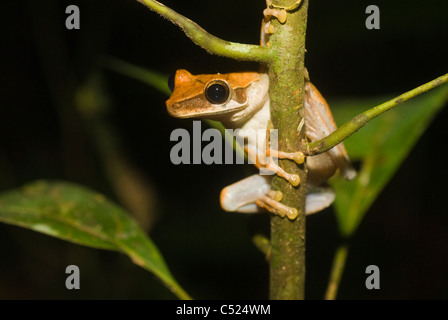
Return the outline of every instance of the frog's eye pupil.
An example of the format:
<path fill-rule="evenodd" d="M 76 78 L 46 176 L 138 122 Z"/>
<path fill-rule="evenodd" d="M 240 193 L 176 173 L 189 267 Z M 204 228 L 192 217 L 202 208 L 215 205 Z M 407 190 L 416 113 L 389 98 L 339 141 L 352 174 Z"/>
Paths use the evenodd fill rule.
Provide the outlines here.
<path fill-rule="evenodd" d="M 228 85 L 225 81 L 215 80 L 217 81 L 210 82 L 207 86 L 205 90 L 205 96 L 208 102 L 212 104 L 221 104 L 225 103 L 228 99 L 230 94 L 230 90 Z"/>
<path fill-rule="evenodd" d="M 171 74 L 168 79 L 168 87 L 172 93 L 174 91 L 175 83 L 175 74 Z"/>

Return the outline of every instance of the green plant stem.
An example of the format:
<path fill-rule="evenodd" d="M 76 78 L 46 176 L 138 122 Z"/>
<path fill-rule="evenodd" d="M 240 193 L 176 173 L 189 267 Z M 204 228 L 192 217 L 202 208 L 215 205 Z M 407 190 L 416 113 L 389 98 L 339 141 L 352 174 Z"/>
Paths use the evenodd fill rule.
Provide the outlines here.
<path fill-rule="evenodd" d="M 331 273 L 327 289 L 325 296 L 325 300 L 333 300 L 336 298 L 339 286 L 345 266 L 346 261 L 348 253 L 348 246 L 342 243 L 337 249 L 334 256 Z"/>
<path fill-rule="evenodd" d="M 195 43 L 210 53 L 235 59 L 240 60 L 252 61 L 265 63 L 271 61 L 273 57 L 273 52 L 268 48 L 263 46 L 237 43 L 223 40 L 210 34 L 193 21 L 185 17 L 155 0 L 136 0 L 180 27 L 187 36 Z"/>
<path fill-rule="evenodd" d="M 271 248 L 269 239 L 263 235 L 257 234 L 252 239 L 252 240 L 254 244 L 266 257 L 269 261 L 270 252 Z"/>
<path fill-rule="evenodd" d="M 304 152 L 307 156 L 311 156 L 326 152 L 327 151 L 337 145 L 364 126 L 373 119 L 385 112 L 419 95 L 444 83 L 448 82 L 448 73 L 407 92 L 395 98 L 370 109 L 356 116 L 350 121 L 344 124 L 328 136 L 320 140 L 309 143 L 304 147 Z"/>
<path fill-rule="evenodd" d="M 271 48 L 276 54 L 276 60 L 269 64 L 271 119 L 279 134 L 278 141 L 280 151 L 293 151 L 300 147 L 302 139 L 304 139 L 304 129 L 297 135 L 297 130 L 302 118 L 304 92 L 303 88 L 305 75 L 304 60 L 308 1 L 303 1 L 299 9 L 288 13 L 286 22 L 282 25 L 276 20 L 272 20 L 275 31 L 269 40 Z M 299 213 L 297 219 L 293 221 L 277 216 L 272 216 L 271 221 L 270 288 L 270 299 L 279 300 L 293 300 L 304 299 L 305 285 L 305 210 L 306 188 L 306 166 L 297 166 L 294 162 L 280 159 L 279 164 L 288 173 L 298 174 L 301 179 L 300 186 L 295 188 L 287 181 L 278 177 L 273 177 L 272 187 L 284 193 L 282 203 L 288 206 L 298 209 Z M 291 0 L 278 0 L 275 5 L 286 7 L 291 5 Z"/>
<path fill-rule="evenodd" d="M 108 68 L 118 73 L 140 81 L 156 89 L 160 92 L 168 96 L 172 93 L 171 92 L 168 86 L 168 76 L 154 71 L 148 70 L 125 61 L 111 56 L 106 56 L 103 60 L 103 65 Z"/>

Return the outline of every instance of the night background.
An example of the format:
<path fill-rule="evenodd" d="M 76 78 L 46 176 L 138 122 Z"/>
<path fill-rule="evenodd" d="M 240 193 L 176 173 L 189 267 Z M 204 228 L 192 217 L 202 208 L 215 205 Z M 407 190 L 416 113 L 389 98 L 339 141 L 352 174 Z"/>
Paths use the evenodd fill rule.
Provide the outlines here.
<path fill-rule="evenodd" d="M 140 81 L 112 70 L 104 64 L 111 56 L 167 76 L 182 67 L 194 74 L 256 70 L 259 66 L 210 55 L 192 43 L 177 27 L 133 0 L 37 1 L 6 1 L 0 2 L 0 192 L 10 190 L 39 179 L 72 181 L 92 189 L 129 208 L 117 191 L 127 186 L 109 174 L 124 164 L 143 181 L 144 201 L 135 209 L 145 213 L 136 217 L 162 253 L 175 278 L 189 294 L 198 299 L 266 299 L 268 295 L 269 269 L 263 255 L 251 242 L 255 233 L 269 234 L 269 215 L 250 216 L 223 212 L 219 205 L 219 194 L 222 188 L 257 171 L 249 165 L 174 165 L 170 163 L 171 133 L 176 128 L 192 129 L 192 120 L 171 119 L 165 108 L 166 95 Z M 446 128 L 448 110 L 444 107 L 371 208 L 350 242 L 350 252 L 338 295 L 338 299 L 448 299 L 448 225 Z M 329 102 L 348 97 L 364 97 L 401 94 L 448 72 L 448 2 L 444 0 L 373 1 L 347 0 L 322 2 L 310 0 L 308 21 L 306 64 L 313 82 Z M 176 298 L 152 274 L 136 266 L 123 254 L 84 247 L 11 225 L 0 224 L 0 299 L 172 299 Z M 164 4 L 193 20 L 212 34 L 230 41 L 257 44 L 265 1 L 162 0 Z M 308 299 L 323 299 L 335 249 L 341 240 L 333 208 L 307 218 L 307 272 L 306 295 Z M 99 109 L 80 110 L 79 102 L 86 87 L 99 89 L 102 99 Z M 65 267 L 76 264 L 81 269 L 81 290 L 65 289 Z M 381 290 L 367 290 L 365 268 L 373 263 L 381 269 Z M 65 8 L 71 4 L 79 6 L 81 19 L 81 30 L 67 30 Z M 380 30 L 367 30 L 365 8 L 373 3 L 380 8 Z"/>

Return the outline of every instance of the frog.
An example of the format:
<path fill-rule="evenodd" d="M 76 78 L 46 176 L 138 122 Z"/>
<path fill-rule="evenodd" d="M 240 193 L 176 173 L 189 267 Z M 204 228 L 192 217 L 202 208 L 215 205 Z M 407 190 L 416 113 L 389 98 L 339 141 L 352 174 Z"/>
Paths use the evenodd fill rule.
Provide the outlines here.
<path fill-rule="evenodd" d="M 268 161 L 266 155 L 280 159 L 290 159 L 300 165 L 304 163 L 305 157 L 301 151 L 293 152 L 283 152 L 266 148 L 269 143 L 269 133 L 272 126 L 270 118 L 269 79 L 267 73 L 249 72 L 240 72 L 224 74 L 206 74 L 194 75 L 183 69 L 178 69 L 174 76 L 174 82 L 171 86 L 172 94 L 166 102 L 167 112 L 174 118 L 194 118 L 220 121 L 226 128 L 235 130 L 241 141 L 246 141 L 244 148 L 248 156 L 256 166 L 269 170 L 288 181 L 294 188 L 300 185 L 300 179 L 298 175 L 286 173 L 275 161 Z M 282 217 L 287 217 L 292 220 L 297 217 L 298 211 L 281 203 L 282 196 L 280 192 L 271 190 L 271 175 L 255 174 L 223 189 L 220 196 L 221 207 L 226 211 L 245 213 L 255 213 L 267 210 Z M 334 202 L 335 192 L 323 184 L 339 170 L 344 178 L 351 180 L 357 175 L 351 163 L 345 145 L 341 143 L 328 151 L 318 155 L 306 157 L 306 163 L 308 170 L 307 182 L 306 215 L 324 210 Z M 324 138 L 337 129 L 337 127 L 327 102 L 311 81 L 305 80 L 304 119 L 306 136 L 309 141 L 315 141 Z M 265 136 L 256 134 L 265 131 Z"/>
<path fill-rule="evenodd" d="M 301 166 L 306 160 L 307 174 L 305 214 L 309 215 L 323 210 L 331 205 L 335 199 L 335 192 L 325 184 L 338 170 L 345 179 L 352 180 L 357 174 L 351 163 L 345 145 L 341 143 L 324 153 L 307 157 L 299 150 L 295 152 L 283 152 L 270 147 L 272 127 L 269 92 L 269 77 L 264 66 L 258 72 L 238 72 L 223 74 L 204 74 L 194 75 L 184 69 L 177 70 L 170 84 L 172 94 L 166 102 L 167 112 L 174 118 L 195 118 L 219 121 L 228 129 L 235 130 L 238 140 L 243 142 L 248 158 L 259 168 L 273 173 L 289 182 L 294 187 L 300 186 L 300 177 L 296 174 L 291 174 L 282 169 L 274 159 L 288 159 Z M 282 203 L 282 193 L 271 189 L 272 174 L 255 174 L 222 189 L 220 197 L 221 208 L 226 211 L 244 213 L 258 213 L 266 210 L 276 215 L 294 220 L 298 217 L 298 210 Z M 305 136 L 310 141 L 316 141 L 324 138 L 337 129 L 337 127 L 328 104 L 322 95 L 311 82 L 307 70 L 304 85 L 304 116 L 299 126 L 298 131 L 305 125 Z M 284 24 L 287 17 L 286 11 L 294 10 L 301 2 L 297 1 L 295 6 L 290 8 L 273 7 L 271 1 L 267 0 L 267 6 L 262 23 L 260 45 L 269 46 L 269 37 L 275 30 L 270 22 L 274 17 Z"/>

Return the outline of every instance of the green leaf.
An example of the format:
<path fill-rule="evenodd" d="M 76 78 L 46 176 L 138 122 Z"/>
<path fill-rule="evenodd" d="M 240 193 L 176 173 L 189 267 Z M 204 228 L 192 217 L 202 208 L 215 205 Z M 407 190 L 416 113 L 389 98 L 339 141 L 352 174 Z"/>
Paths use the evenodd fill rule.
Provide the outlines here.
<path fill-rule="evenodd" d="M 171 274 L 162 256 L 157 248 L 136 223 L 123 209 L 106 199 L 103 195 L 78 185 L 65 182 L 59 182 L 38 181 L 26 185 L 20 189 L 8 192 L 0 195 L 0 221 L 27 228 L 65 240 L 90 247 L 119 251 L 128 255 L 133 262 L 145 269 L 154 273 L 174 294 L 183 299 L 189 299 L 188 295 L 177 283 Z"/>
<path fill-rule="evenodd" d="M 448 86 L 443 86 L 416 98 L 380 116 L 344 141 L 352 160 L 361 162 L 361 168 L 356 179 L 352 181 L 346 181 L 339 176 L 334 177 L 330 182 L 336 192 L 335 208 L 340 231 L 345 236 L 349 236 L 356 230 L 365 214 L 396 171 L 437 113 L 448 102 Z M 332 109 L 337 123 L 341 124 L 346 122 L 356 115 L 368 109 L 366 106 L 374 106 L 389 99 L 383 98 L 340 101 L 333 104 Z"/>
<path fill-rule="evenodd" d="M 104 65 L 110 69 L 118 73 L 140 81 L 154 88 L 160 92 L 168 96 L 172 93 L 168 87 L 168 76 L 160 73 L 137 66 L 125 61 L 112 57 L 107 57 L 104 61 Z"/>

